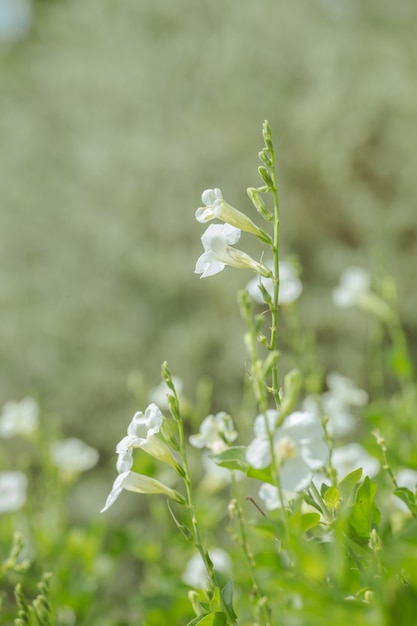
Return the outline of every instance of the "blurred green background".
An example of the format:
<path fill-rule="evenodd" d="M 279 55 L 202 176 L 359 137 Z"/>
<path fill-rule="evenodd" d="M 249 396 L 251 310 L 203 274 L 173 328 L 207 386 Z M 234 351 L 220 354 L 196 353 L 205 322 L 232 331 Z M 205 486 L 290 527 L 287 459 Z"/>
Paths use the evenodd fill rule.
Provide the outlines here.
<path fill-rule="evenodd" d="M 262 148 L 261 123 L 268 118 L 273 129 L 279 166 L 283 257 L 298 255 L 303 269 L 304 294 L 301 303 L 304 324 L 317 330 L 323 365 L 362 381 L 365 355 L 363 314 L 335 310 L 329 295 L 346 265 L 385 266 L 397 279 L 402 313 L 408 333 L 415 336 L 417 233 L 415 198 L 417 194 L 417 40 L 415 33 L 417 5 L 410 0 L 297 0 L 221 1 L 169 0 L 39 0 L 34 3 L 34 22 L 27 36 L 16 42 L 0 42 L 0 317 L 0 402 L 33 394 L 49 414 L 61 416 L 67 434 L 80 436 L 99 449 L 111 452 L 137 406 L 126 381 L 134 370 L 146 389 L 159 383 L 160 363 L 167 358 L 173 373 L 183 378 L 186 393 L 191 397 L 201 375 L 214 378 L 214 408 L 232 411 L 241 386 L 245 355 L 235 293 L 252 276 L 229 269 L 203 282 L 193 273 L 204 228 L 193 219 L 203 188 L 220 187 L 227 201 L 245 211 L 252 211 L 245 187 L 259 185 L 257 152 Z"/>

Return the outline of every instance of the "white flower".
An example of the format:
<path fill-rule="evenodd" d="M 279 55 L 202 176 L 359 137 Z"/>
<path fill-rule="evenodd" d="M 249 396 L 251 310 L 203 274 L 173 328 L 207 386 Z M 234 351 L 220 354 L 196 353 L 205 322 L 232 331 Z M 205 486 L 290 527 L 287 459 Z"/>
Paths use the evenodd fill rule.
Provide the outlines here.
<path fill-rule="evenodd" d="M 221 271 L 228 265 L 237 268 L 247 268 L 252 269 L 265 276 L 270 276 L 271 272 L 262 264 L 257 262 L 244 252 L 232 247 L 240 239 L 241 231 L 237 228 L 228 224 L 214 224 L 209 226 L 201 238 L 205 252 L 199 258 L 196 264 L 195 273 L 200 274 L 202 278 L 214 275 Z"/>
<path fill-rule="evenodd" d="M 181 468 L 169 447 L 156 436 L 160 429 L 164 418 L 158 406 L 152 404 L 147 407 L 145 414 L 139 412 L 135 413 L 128 427 L 128 434 L 117 445 L 116 450 L 118 457 L 116 466 L 119 475 L 114 482 L 112 489 L 101 512 L 105 511 L 116 501 L 123 489 L 140 493 L 162 493 L 179 503 L 184 504 L 185 500 L 179 493 L 153 478 L 131 471 L 133 464 L 133 448 L 141 448 L 154 457 L 170 464 L 176 471 L 180 472 Z"/>
<path fill-rule="evenodd" d="M 282 504 L 278 488 L 268 483 L 263 483 L 259 490 L 259 495 L 268 510 L 274 510 L 278 508 L 282 508 L 282 506 L 286 506 L 290 500 L 296 496 L 296 492 L 283 491 L 282 495 L 284 500 L 283 504 Z"/>
<path fill-rule="evenodd" d="M 26 36 L 30 29 L 33 18 L 33 12 L 30 0 L 0 0 L 0 41 L 16 41 Z"/>
<path fill-rule="evenodd" d="M 279 264 L 279 295 L 278 302 L 282 305 L 289 304 L 297 300 L 300 296 L 302 292 L 302 284 L 297 275 L 295 268 L 288 262 L 281 261 Z M 269 278 L 254 278 L 248 283 L 246 288 L 250 296 L 257 302 L 264 303 L 264 299 L 262 293 L 259 288 L 260 281 L 271 297 L 273 297 L 274 289 L 273 279 Z M 273 267 L 272 262 L 266 264 L 272 271 Z"/>
<path fill-rule="evenodd" d="M 0 416 L 0 437 L 6 438 L 10 438 L 17 435 L 28 435 L 37 430 L 39 423 L 39 406 L 33 398 L 25 397 L 19 402 L 9 401 L 4 404 L 2 412 Z"/>
<path fill-rule="evenodd" d="M 168 395 L 172 393 L 165 381 L 161 381 L 161 382 L 158 386 L 151 390 L 148 397 L 150 402 L 154 403 L 160 407 L 165 408 L 169 408 L 169 404 L 167 398 Z M 181 380 L 177 377 L 173 376 L 172 381 L 178 395 L 180 396 L 183 388 L 183 384 Z"/>
<path fill-rule="evenodd" d="M 332 295 L 334 304 L 341 308 L 345 308 L 357 305 L 370 293 L 370 276 L 369 272 L 362 268 L 358 267 L 349 267 L 344 270 L 341 276 L 339 285 L 333 291 Z"/>
<path fill-rule="evenodd" d="M 323 433 L 319 420 L 314 414 L 306 412 L 295 412 L 286 417 L 281 427 L 275 428 L 278 418 L 277 411 L 269 410 L 266 415 L 270 429 L 273 433 L 273 445 L 275 458 L 280 465 L 280 478 L 282 489 L 290 491 L 300 491 L 307 487 L 311 480 L 314 472 L 324 465 L 328 458 L 328 449 L 323 437 Z M 255 438 L 248 447 L 246 457 L 251 466 L 257 469 L 262 469 L 271 464 L 272 460 L 270 447 L 266 431 L 264 416 L 260 414 L 255 421 Z"/>
<path fill-rule="evenodd" d="M 404 487 L 408 488 L 411 492 L 415 494 L 417 490 L 417 471 L 408 468 L 399 471 L 396 477 L 396 481 L 399 487 Z"/>
<path fill-rule="evenodd" d="M 155 458 L 163 461 L 169 464 L 177 470 L 179 465 L 172 452 L 165 442 L 156 436 L 159 432 L 164 418 L 159 408 L 156 404 L 152 403 L 147 407 L 144 414 L 140 412 L 135 413 L 128 427 L 127 434 L 117 445 L 116 450 L 118 455 L 117 466 L 118 472 L 121 473 L 132 466 L 133 461 L 132 456 L 133 452 L 133 448 L 140 448 Z"/>
<path fill-rule="evenodd" d="M 337 448 L 332 451 L 332 464 L 336 471 L 338 480 L 340 480 L 353 471 L 359 468 L 363 469 L 362 478 L 366 476 L 371 478 L 379 472 L 380 466 L 379 460 L 369 454 L 360 444 L 355 443 L 351 443 L 341 447 Z"/>
<path fill-rule="evenodd" d="M 180 494 L 174 490 L 161 483 L 157 480 L 148 476 L 142 475 L 132 471 L 126 471 L 118 475 L 114 483 L 112 489 L 106 501 L 105 505 L 100 512 L 104 512 L 112 506 L 124 489 L 130 491 L 145 494 L 164 494 L 179 503 L 184 504 L 184 500 Z"/>
<path fill-rule="evenodd" d="M 0 514 L 17 510 L 23 506 L 26 500 L 27 479 L 24 473 L 17 471 L 4 471 L 0 473 Z"/>
<path fill-rule="evenodd" d="M 51 446 L 51 455 L 54 462 L 57 467 L 65 472 L 76 474 L 86 471 L 97 464 L 99 457 L 99 453 L 95 448 L 91 447 L 81 440 L 74 437 L 61 441 L 54 442 Z"/>
<path fill-rule="evenodd" d="M 255 234 L 264 240 L 267 235 L 250 220 L 247 216 L 224 201 L 221 190 L 217 188 L 205 190 L 202 195 L 202 201 L 205 206 L 197 209 L 195 216 L 200 223 L 205 223 L 213 219 L 219 219 L 241 230 Z"/>
<path fill-rule="evenodd" d="M 232 418 L 224 412 L 220 412 L 216 416 L 210 415 L 204 419 L 201 424 L 199 434 L 190 436 L 189 442 L 196 448 L 207 448 L 213 452 L 218 453 L 227 448 L 237 437 L 237 433 L 234 429 Z"/>
<path fill-rule="evenodd" d="M 356 418 L 351 412 L 350 407 L 355 406 L 364 406 L 368 401 L 368 395 L 366 391 L 358 388 L 352 380 L 335 372 L 330 372 L 326 379 L 328 391 L 319 396 L 307 396 L 303 403 L 303 409 L 313 412 L 319 417 L 324 414 L 328 419 L 327 426 L 328 434 L 335 438 L 345 436 L 354 430 L 356 423 Z"/>
<path fill-rule="evenodd" d="M 187 562 L 185 570 L 182 576 L 183 583 L 195 588 L 204 589 L 207 583 L 207 574 L 203 560 L 199 553 L 197 553 Z M 209 551 L 209 555 L 216 571 L 225 573 L 229 573 L 231 571 L 232 563 L 228 554 L 223 550 L 219 548 L 215 548 Z"/>

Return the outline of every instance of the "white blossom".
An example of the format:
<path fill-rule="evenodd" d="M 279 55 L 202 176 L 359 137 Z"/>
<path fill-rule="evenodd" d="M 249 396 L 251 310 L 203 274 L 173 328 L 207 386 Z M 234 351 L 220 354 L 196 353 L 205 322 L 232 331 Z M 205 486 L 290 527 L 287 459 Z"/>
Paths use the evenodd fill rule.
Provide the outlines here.
<path fill-rule="evenodd" d="M 97 450 L 78 438 L 73 437 L 64 440 L 54 442 L 51 446 L 51 454 L 53 461 L 58 468 L 65 472 L 75 474 L 83 472 L 93 467 L 97 464 L 99 458 L 99 454 Z"/>
<path fill-rule="evenodd" d="M 207 448 L 213 452 L 218 453 L 225 449 L 236 439 L 238 434 L 234 429 L 232 418 L 224 412 L 220 412 L 215 415 L 210 415 L 204 419 L 200 426 L 200 432 L 196 435 L 190 436 L 190 444 L 197 448 Z"/>
<path fill-rule="evenodd" d="M 370 293 L 370 275 L 368 271 L 359 267 L 349 267 L 344 270 L 341 276 L 339 285 L 334 289 L 332 295 L 334 304 L 341 308 L 345 308 L 357 305 Z"/>
<path fill-rule="evenodd" d="M 214 219 L 219 219 L 226 223 L 231 225 L 241 230 L 252 233 L 265 240 L 265 233 L 259 228 L 247 216 L 224 201 L 222 193 L 219 188 L 205 190 L 202 195 L 202 201 L 204 206 L 197 209 L 195 216 L 200 223 L 205 223 Z"/>
<path fill-rule="evenodd" d="M 262 264 L 257 262 L 244 252 L 233 247 L 233 246 L 240 238 L 241 230 L 227 223 L 225 224 L 213 224 L 209 226 L 201 238 L 205 252 L 201 255 L 197 261 L 194 273 L 201 274 L 201 278 L 212 276 L 220 272 L 228 265 L 237 268 L 249 268 L 265 276 L 270 276 L 271 272 Z"/>
<path fill-rule="evenodd" d="M 0 514 L 18 510 L 25 504 L 26 500 L 27 479 L 26 475 L 19 471 L 2 471 L 0 474 Z"/>
<path fill-rule="evenodd" d="M 282 425 L 276 428 L 278 417 L 277 411 L 269 410 L 266 415 L 270 430 L 273 434 L 273 448 L 275 459 L 280 464 L 280 478 L 282 489 L 290 491 L 300 491 L 307 487 L 311 480 L 314 473 L 326 463 L 328 458 L 328 449 L 323 437 L 323 433 L 319 420 L 314 414 L 306 412 L 295 412 L 286 417 Z M 266 429 L 264 415 L 259 415 L 255 421 L 255 438 L 247 448 L 246 458 L 250 465 L 258 470 L 268 467 L 272 462 L 271 449 Z"/>
<path fill-rule="evenodd" d="M 100 512 L 105 512 L 113 505 L 123 490 L 146 494 L 164 494 L 179 503 L 184 504 L 184 500 L 180 494 L 174 490 L 168 487 L 157 480 L 148 476 L 137 473 L 133 471 L 126 471 L 118 475 L 114 482 L 113 486 L 104 506 Z"/>
<path fill-rule="evenodd" d="M 356 425 L 356 416 L 351 412 L 351 407 L 357 407 L 366 405 L 368 401 L 368 396 L 367 392 L 357 387 L 352 380 L 335 372 L 330 372 L 326 379 L 328 390 L 320 396 L 307 396 L 303 403 L 303 409 L 313 412 L 318 416 L 325 415 L 328 420 L 327 425 L 327 430 L 330 436 L 335 438 L 346 436 L 354 430 Z"/>
<path fill-rule="evenodd" d="M 25 397 L 19 402 L 9 401 L 4 404 L 0 418 L 0 437 L 5 438 L 10 438 L 19 435 L 27 436 L 36 431 L 39 424 L 39 407 L 36 401 L 30 397 Z"/>
<path fill-rule="evenodd" d="M 372 478 L 380 471 L 380 464 L 378 459 L 372 456 L 358 443 L 350 443 L 346 445 L 332 450 L 332 464 L 336 471 L 338 480 L 342 479 L 347 475 L 358 468 L 362 468 L 362 479 L 366 476 Z"/>
<path fill-rule="evenodd" d="M 171 450 L 165 442 L 156 435 L 159 433 L 164 419 L 159 407 L 152 402 L 147 408 L 144 415 L 141 411 L 135 413 L 128 427 L 126 436 L 117 444 L 116 451 L 118 455 L 117 466 L 118 472 L 121 473 L 126 470 L 126 464 L 130 463 L 129 470 L 133 462 L 133 448 L 140 448 L 155 458 L 163 461 L 169 464 L 177 470 L 179 465 Z"/>

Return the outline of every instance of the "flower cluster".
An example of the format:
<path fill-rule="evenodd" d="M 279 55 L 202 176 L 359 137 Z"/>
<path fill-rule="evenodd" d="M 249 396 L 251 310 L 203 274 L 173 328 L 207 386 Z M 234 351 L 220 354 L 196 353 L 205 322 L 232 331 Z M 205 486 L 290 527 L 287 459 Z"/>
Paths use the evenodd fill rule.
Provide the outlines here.
<path fill-rule="evenodd" d="M 269 268 L 254 259 L 244 252 L 234 247 L 240 238 L 242 230 L 252 233 L 264 241 L 268 239 L 268 235 L 258 227 L 245 215 L 225 202 L 220 189 L 208 189 L 203 192 L 202 199 L 205 206 L 196 210 L 196 219 L 200 222 L 204 223 L 215 218 L 222 220 L 224 224 L 213 224 L 209 226 L 201 238 L 204 248 L 204 252 L 197 261 L 194 273 L 201 274 L 201 278 L 212 276 L 220 272 L 228 265 L 236 268 L 251 269 L 262 276 L 269 277 L 273 274 Z"/>

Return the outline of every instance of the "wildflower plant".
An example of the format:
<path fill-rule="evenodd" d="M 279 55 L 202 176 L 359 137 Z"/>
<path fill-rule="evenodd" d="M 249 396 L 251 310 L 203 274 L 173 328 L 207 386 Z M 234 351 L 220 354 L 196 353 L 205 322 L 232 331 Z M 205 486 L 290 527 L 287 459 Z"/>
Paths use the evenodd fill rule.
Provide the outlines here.
<path fill-rule="evenodd" d="M 381 346 L 390 341 L 396 357 L 390 363 L 390 375 L 396 378 L 398 390 L 387 407 L 340 373 L 330 372 L 324 380 L 317 365 L 304 355 L 306 345 L 314 348 L 311 336 L 300 329 L 295 308 L 303 290 L 297 266 L 280 259 L 280 219 L 274 148 L 269 123 L 263 123 L 264 148 L 259 152 L 261 185 L 246 190 L 256 212 L 253 219 L 226 202 L 219 188 L 205 190 L 195 216 L 198 222 L 221 221 L 210 225 L 201 237 L 204 250 L 194 269 L 203 278 L 213 277 L 228 266 L 253 273 L 242 280 L 248 286 L 237 295 L 245 330 L 244 341 L 248 354 L 247 379 L 253 396 L 249 411 L 237 408 L 233 415 L 223 411 L 206 416 L 198 425 L 186 419 L 173 376 L 165 362 L 161 369 L 166 400 L 162 409 L 152 402 L 143 413 L 135 413 L 125 436 L 116 447 L 118 475 L 102 511 L 106 511 L 125 489 L 141 493 L 165 495 L 174 525 L 193 550 L 179 577 L 190 588 L 188 595 L 194 615 L 189 616 L 188 626 L 247 624 L 316 626 L 329 622 L 386 625 L 393 615 L 408 616 L 409 607 L 417 604 L 417 579 L 414 560 L 417 556 L 416 455 L 387 416 L 397 411 L 411 441 L 416 442 L 411 422 L 417 399 L 412 363 L 398 316 L 394 294 L 387 279 L 380 290 L 373 288 L 370 273 L 354 267 L 345 272 L 333 294 L 334 304 L 340 308 L 357 307 L 372 314 L 385 331 L 378 334 Z M 194 479 L 195 451 L 201 452 L 202 468 L 215 467 L 229 475 L 229 480 L 219 479 L 220 488 L 206 489 L 211 469 L 200 483 Z M 145 453 L 154 459 L 157 477 L 134 472 L 137 457 Z M 256 258 L 235 247 L 242 236 L 255 238 L 260 248 Z M 396 443 L 395 472 L 391 467 L 385 429 Z M 292 346 L 294 367 L 287 368 L 282 357 L 283 346 Z M 211 499 L 204 514 L 200 497 Z"/>

